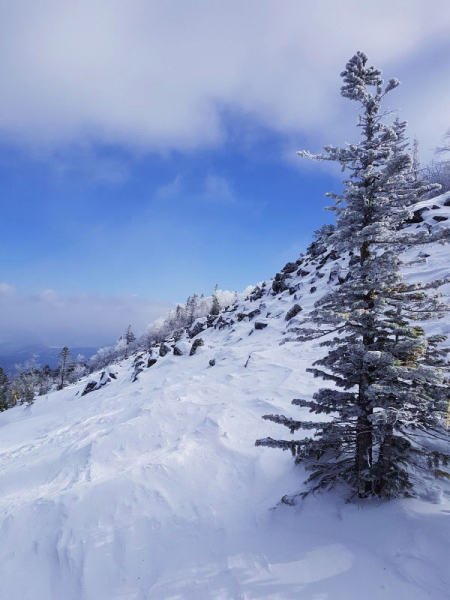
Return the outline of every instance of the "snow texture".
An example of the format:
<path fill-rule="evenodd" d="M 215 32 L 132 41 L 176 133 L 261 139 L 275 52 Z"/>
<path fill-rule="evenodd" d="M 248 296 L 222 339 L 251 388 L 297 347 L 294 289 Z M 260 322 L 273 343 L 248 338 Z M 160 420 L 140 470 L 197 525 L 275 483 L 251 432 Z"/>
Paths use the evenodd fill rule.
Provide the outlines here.
<path fill-rule="evenodd" d="M 258 300 L 241 302 L 235 310 L 221 315 L 234 324 L 207 328 L 201 334 L 204 344 L 194 356 L 166 354 L 132 381 L 133 357 L 113 367 L 118 378 L 82 397 L 88 379 L 36 400 L 34 406 L 18 406 L 0 414 L 0 566 L 0 600 L 212 600 L 298 599 L 315 600 L 443 600 L 450 598 L 449 542 L 450 538 L 450 489 L 432 479 L 417 499 L 380 503 L 348 504 L 335 493 L 280 504 L 280 498 L 303 491 L 304 468 L 295 466 L 290 454 L 253 446 L 256 439 L 279 434 L 277 425 L 260 418 L 270 412 L 311 419 L 307 410 L 291 405 L 292 398 L 309 398 L 323 383 L 304 371 L 324 352 L 317 341 L 295 342 L 301 321 L 328 287 L 337 284 L 329 275 L 348 260 L 349 256 L 323 262 L 320 257 L 305 256 L 301 268 L 309 274 L 287 273 L 286 285 L 300 291 L 274 294 L 270 280 Z M 412 264 L 405 270 L 409 281 L 427 281 L 448 275 L 448 247 L 435 244 L 426 246 L 406 257 Z M 424 222 L 410 227 L 443 226 L 445 222 L 433 220 L 434 215 L 450 217 L 450 208 L 444 205 L 447 195 L 429 201 Z M 258 331 L 250 318 L 236 319 L 236 313 L 247 315 L 257 308 L 268 327 Z M 449 322 L 435 321 L 430 330 L 450 333 Z M 297 302 L 303 311 L 288 323 L 284 318 Z M 316 280 L 317 292 L 309 293 L 318 271 L 326 275 Z"/>

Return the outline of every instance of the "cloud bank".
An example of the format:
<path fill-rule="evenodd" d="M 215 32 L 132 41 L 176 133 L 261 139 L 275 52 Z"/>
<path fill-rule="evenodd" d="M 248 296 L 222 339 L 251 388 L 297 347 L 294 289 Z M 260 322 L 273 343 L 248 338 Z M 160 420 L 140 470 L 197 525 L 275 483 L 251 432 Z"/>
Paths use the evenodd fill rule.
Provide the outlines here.
<path fill-rule="evenodd" d="M 387 76 L 410 77 L 408 95 L 401 99 L 405 117 L 410 119 L 425 148 L 436 144 L 440 135 L 448 126 L 448 102 L 450 83 L 447 64 L 448 44 L 443 52 L 450 27 L 450 6 L 447 0 L 438 0 L 431 5 L 421 0 L 380 1 L 366 4 L 358 0 L 285 1 L 261 0 L 211 2 L 176 0 L 169 2 L 138 0 L 132 2 L 93 0 L 68 1 L 64 0 L 1 2 L 0 73 L 3 92 L 0 98 L 0 129 L 4 138 L 40 152 L 75 143 L 84 144 L 93 142 L 123 145 L 133 152 L 150 151 L 186 150 L 223 144 L 227 136 L 222 117 L 224 111 L 237 111 L 276 131 L 288 134 L 318 135 L 326 144 L 325 133 L 340 127 L 342 107 L 338 100 L 339 74 L 349 57 L 359 48 L 367 52 L 376 65 L 384 68 Z"/>
<path fill-rule="evenodd" d="M 91 295 L 63 296 L 49 289 L 35 294 L 23 294 L 11 285 L 3 283 L 0 287 L 0 342 L 10 341 L 60 346 L 95 346 L 113 343 L 130 324 L 136 333 L 144 329 L 152 321 L 166 313 L 172 305 L 162 301 L 146 299 L 136 296 L 110 298 Z"/>

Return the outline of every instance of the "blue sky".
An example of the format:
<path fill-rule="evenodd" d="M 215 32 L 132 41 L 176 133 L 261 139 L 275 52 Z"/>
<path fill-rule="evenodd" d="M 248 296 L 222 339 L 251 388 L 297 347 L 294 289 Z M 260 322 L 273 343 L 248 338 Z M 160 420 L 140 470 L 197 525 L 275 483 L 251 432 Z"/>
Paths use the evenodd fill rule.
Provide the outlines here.
<path fill-rule="evenodd" d="M 193 292 L 210 294 L 216 282 L 224 289 L 241 290 L 249 284 L 268 278 L 307 247 L 313 230 L 333 217 L 323 212 L 325 191 L 340 189 L 340 173 L 295 157 L 296 149 L 319 151 L 322 144 L 356 140 L 355 107 L 339 96 L 340 72 L 354 51 L 363 48 L 388 77 L 398 76 L 404 84 L 393 96 L 421 143 L 422 157 L 428 161 L 441 134 L 450 126 L 449 3 L 438 1 L 432 15 L 425 2 L 380 2 L 363 8 L 357 1 L 312 3 L 300 2 L 172 2 L 66 2 L 44 1 L 38 5 L 27 0 L 0 6 L 4 34 L 0 43 L 0 71 L 4 92 L 0 102 L 0 196 L 2 200 L 2 232 L 0 244 L 0 340 L 21 339 L 56 344 L 102 344 L 115 339 L 129 322 L 138 330 Z"/>

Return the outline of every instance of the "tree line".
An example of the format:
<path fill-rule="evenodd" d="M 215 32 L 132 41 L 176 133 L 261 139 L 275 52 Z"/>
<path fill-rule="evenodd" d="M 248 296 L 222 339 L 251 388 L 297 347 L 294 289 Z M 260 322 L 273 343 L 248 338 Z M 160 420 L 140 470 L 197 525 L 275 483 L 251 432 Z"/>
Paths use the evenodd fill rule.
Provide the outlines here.
<path fill-rule="evenodd" d="M 13 376 L 6 374 L 0 366 L 0 412 L 19 404 L 33 404 L 36 398 L 75 383 L 85 376 L 125 359 L 139 351 L 147 351 L 158 344 L 169 339 L 178 340 L 186 329 L 192 326 L 196 319 L 219 314 L 222 309 L 247 296 L 254 287 L 250 285 L 242 294 L 221 290 L 216 284 L 213 296 L 206 297 L 195 293 L 187 298 L 186 304 L 179 304 L 165 316 L 158 319 L 149 325 L 143 333 L 135 336 L 130 325 L 113 346 L 107 346 L 99 349 L 96 354 L 88 359 L 81 355 L 73 358 L 68 347 L 64 347 L 60 352 L 57 369 L 53 369 L 46 365 L 41 367 L 37 354 L 22 364 L 16 365 L 16 372 Z"/>

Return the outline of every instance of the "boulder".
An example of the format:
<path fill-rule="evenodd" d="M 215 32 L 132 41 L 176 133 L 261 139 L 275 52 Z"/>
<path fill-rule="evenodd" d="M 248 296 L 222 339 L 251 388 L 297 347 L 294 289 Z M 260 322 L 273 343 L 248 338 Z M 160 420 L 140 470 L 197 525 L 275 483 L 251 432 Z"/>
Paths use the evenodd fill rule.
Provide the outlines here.
<path fill-rule="evenodd" d="M 244 318 L 248 317 L 250 321 L 251 320 L 255 317 L 261 314 L 261 310 L 260 309 L 256 309 L 248 313 L 239 313 L 236 315 L 238 322 L 241 322 Z"/>
<path fill-rule="evenodd" d="M 433 221 L 434 220 L 438 222 L 443 222 L 448 220 L 448 217 L 446 217 L 442 215 L 437 215 L 433 217 Z"/>
<path fill-rule="evenodd" d="M 211 367 L 215 366 L 216 362 L 215 359 L 211 359 L 209 362 L 209 364 Z"/>
<path fill-rule="evenodd" d="M 259 315 L 260 313 L 261 315 L 261 311 L 260 309 L 256 309 L 248 313 L 249 320 L 252 320 L 254 317 Z"/>
<path fill-rule="evenodd" d="M 189 353 L 191 349 L 191 345 L 187 342 L 183 341 L 180 341 L 175 344 L 173 351 L 174 356 L 180 356 L 184 355 L 189 354 Z"/>
<path fill-rule="evenodd" d="M 265 291 L 262 287 L 256 286 L 253 291 L 250 295 L 250 301 L 255 301 L 262 298 L 262 297 L 265 293 Z"/>
<path fill-rule="evenodd" d="M 197 348 L 204 345 L 203 339 L 199 338 L 197 339 L 196 339 L 192 345 L 190 350 L 189 355 L 192 356 L 196 353 Z"/>
<path fill-rule="evenodd" d="M 406 223 L 420 223 L 424 221 L 422 214 L 430 209 L 428 207 L 424 207 L 422 208 L 417 210 L 413 212 L 413 216 L 410 219 L 406 220 Z"/>
<path fill-rule="evenodd" d="M 261 330 L 267 327 L 268 325 L 269 324 L 260 321 L 256 321 L 255 324 L 255 329 L 257 330 Z"/>
<path fill-rule="evenodd" d="M 148 368 L 152 366 L 157 363 L 157 359 L 151 358 L 148 360 L 147 367 Z"/>
<path fill-rule="evenodd" d="M 188 334 L 190 338 L 194 337 L 205 330 L 206 326 L 205 319 L 204 321 L 200 321 L 196 322 L 190 330 L 188 330 Z"/>
<path fill-rule="evenodd" d="M 282 270 L 285 273 L 292 273 L 296 271 L 297 269 L 297 264 L 293 262 L 288 262 Z"/>
<path fill-rule="evenodd" d="M 162 342 L 159 349 L 159 353 L 161 357 L 163 357 L 169 353 L 170 353 L 171 349 L 170 347 L 163 342 Z"/>
<path fill-rule="evenodd" d="M 297 275 L 300 276 L 305 277 L 310 274 L 310 271 L 300 268 L 297 272 Z"/>
<path fill-rule="evenodd" d="M 107 373 L 104 371 L 101 373 L 98 381 L 91 381 L 87 383 L 81 395 L 81 397 L 93 391 L 97 390 L 101 388 L 110 382 L 111 382 L 111 379 Z"/>
<path fill-rule="evenodd" d="M 299 304 L 294 304 L 294 306 L 286 313 L 285 320 L 288 321 L 292 319 L 294 317 L 300 312 L 302 311 L 302 309 Z"/>
<path fill-rule="evenodd" d="M 81 395 L 82 396 L 83 396 L 97 389 L 97 383 L 99 382 L 93 381 L 87 383 Z"/>
<path fill-rule="evenodd" d="M 277 276 L 281 274 L 277 274 L 276 278 L 275 279 L 272 284 L 272 289 L 274 294 L 278 294 L 283 292 L 288 289 L 288 287 L 285 282 L 284 279 L 279 278 L 277 280 Z"/>

